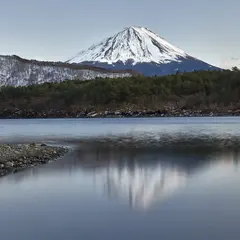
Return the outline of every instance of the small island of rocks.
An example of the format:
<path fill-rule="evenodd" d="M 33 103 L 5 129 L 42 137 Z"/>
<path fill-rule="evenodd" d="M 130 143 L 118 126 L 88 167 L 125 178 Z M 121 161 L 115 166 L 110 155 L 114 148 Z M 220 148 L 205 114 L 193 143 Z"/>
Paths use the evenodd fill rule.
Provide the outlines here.
<path fill-rule="evenodd" d="M 62 147 L 48 146 L 45 144 L 30 143 L 32 144 L 0 144 L 0 177 L 12 173 L 14 173 L 27 168 L 37 166 L 41 164 L 45 164 L 62 156 L 69 151 L 67 150 L 69 149 Z"/>

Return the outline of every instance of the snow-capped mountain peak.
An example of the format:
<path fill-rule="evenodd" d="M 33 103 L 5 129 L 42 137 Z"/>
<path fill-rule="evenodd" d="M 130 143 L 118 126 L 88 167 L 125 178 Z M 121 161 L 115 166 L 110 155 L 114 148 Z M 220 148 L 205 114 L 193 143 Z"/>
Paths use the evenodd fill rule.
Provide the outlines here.
<path fill-rule="evenodd" d="M 75 56 L 69 59 L 66 63 L 73 63 L 82 64 L 116 70 L 125 70 L 130 69 L 147 76 L 161 76 L 170 74 L 174 74 L 177 72 L 191 72 L 197 70 L 220 70 L 220 69 L 207 63 L 202 61 L 195 57 L 191 56 L 179 48 L 171 44 L 167 41 L 147 28 L 134 26 L 131 26 L 97 44 L 93 45 L 86 50 L 80 52 Z"/>
<path fill-rule="evenodd" d="M 178 62 L 182 58 L 186 58 L 188 55 L 182 50 L 176 47 L 169 43 L 164 39 L 151 31 L 147 28 L 141 27 L 131 26 L 118 33 L 113 36 L 106 39 L 97 44 L 93 45 L 88 49 L 80 52 L 74 57 L 67 61 L 70 63 L 93 62 L 98 62 L 112 64 L 119 62 L 127 63 L 131 62 L 132 65 L 139 63 L 154 63 L 159 64 L 172 62 L 173 61 Z"/>

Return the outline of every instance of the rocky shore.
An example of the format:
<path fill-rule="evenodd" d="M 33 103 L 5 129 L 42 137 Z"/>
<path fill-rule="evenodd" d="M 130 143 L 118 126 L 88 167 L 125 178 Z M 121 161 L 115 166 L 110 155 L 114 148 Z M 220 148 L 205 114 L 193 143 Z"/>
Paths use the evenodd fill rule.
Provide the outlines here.
<path fill-rule="evenodd" d="M 5 175 L 19 171 L 29 167 L 37 166 L 41 164 L 45 164 L 52 160 L 54 160 L 68 152 L 68 149 L 61 147 L 54 147 L 43 144 L 30 143 L 32 144 L 0 144 L 0 177 Z"/>
<path fill-rule="evenodd" d="M 20 118 L 107 118 L 105 117 L 114 118 L 139 117 L 190 117 L 213 116 L 240 116 L 240 109 L 205 109 L 199 110 L 193 109 L 189 110 L 185 109 L 171 108 L 173 109 L 155 110 L 148 110 L 150 111 L 144 110 L 140 111 L 128 110 L 119 110 L 97 111 L 80 111 L 58 110 L 54 109 L 50 110 L 37 111 L 30 109 L 10 109 L 12 110 L 7 109 L 0 111 L 0 118 L 4 119 L 9 118 L 17 119 Z"/>

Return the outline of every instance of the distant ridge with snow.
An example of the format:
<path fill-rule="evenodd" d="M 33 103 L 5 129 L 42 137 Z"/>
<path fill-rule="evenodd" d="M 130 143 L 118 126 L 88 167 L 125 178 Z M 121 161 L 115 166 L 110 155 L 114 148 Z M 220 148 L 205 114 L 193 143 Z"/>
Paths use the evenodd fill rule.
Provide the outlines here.
<path fill-rule="evenodd" d="M 183 50 L 171 44 L 161 37 L 154 33 L 149 28 L 131 26 L 131 27 L 126 28 L 113 36 L 106 39 L 97 44 L 95 44 L 86 50 L 80 52 L 66 62 L 68 63 L 72 63 L 92 65 L 109 69 L 123 70 L 127 69 L 131 69 L 146 75 L 162 75 L 173 74 L 177 72 L 190 72 L 196 70 L 216 70 L 220 69 L 191 56 L 183 51 Z"/>
<path fill-rule="evenodd" d="M 132 71 L 119 71 L 107 70 L 102 68 L 98 68 L 93 66 L 89 66 L 75 65 L 58 62 L 46 62 L 33 60 L 29 60 L 21 58 L 17 56 L 6 56 L 0 55 L 0 86 L 26 86 L 36 84 L 42 84 L 46 82 L 61 82 L 65 80 L 72 80 L 76 79 L 83 80 L 89 80 L 94 79 L 98 77 L 105 78 L 113 78 L 128 77 L 136 74 Z"/>

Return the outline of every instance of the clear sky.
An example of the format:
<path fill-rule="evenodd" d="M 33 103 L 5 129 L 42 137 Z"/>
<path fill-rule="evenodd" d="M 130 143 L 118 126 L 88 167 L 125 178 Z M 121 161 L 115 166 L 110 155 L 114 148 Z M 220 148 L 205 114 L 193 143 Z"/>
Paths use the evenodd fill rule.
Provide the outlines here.
<path fill-rule="evenodd" d="M 0 30 L 1 36 L 0 43 L 0 54 L 16 54 L 22 57 L 43 60 L 66 60 L 78 52 L 103 39 L 110 36 L 126 27 L 133 25 L 141 26 L 149 28 L 166 39 L 171 43 L 181 48 L 190 54 L 212 64 L 223 67 L 240 66 L 240 30 L 239 26 L 240 20 L 240 0 L 188 0 L 0 0 Z"/>

